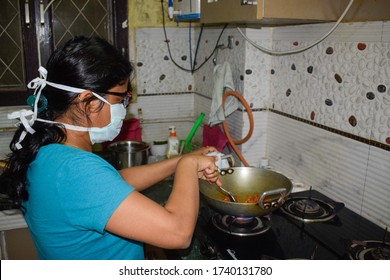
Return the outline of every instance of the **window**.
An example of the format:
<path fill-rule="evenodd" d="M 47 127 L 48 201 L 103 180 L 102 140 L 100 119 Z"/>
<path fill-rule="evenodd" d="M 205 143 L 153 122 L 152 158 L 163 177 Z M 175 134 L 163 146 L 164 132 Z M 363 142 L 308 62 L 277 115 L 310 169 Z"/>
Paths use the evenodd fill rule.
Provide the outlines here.
<path fill-rule="evenodd" d="M 127 1 L 123 0 L 30 0 L 0 0 L 1 9 L 0 16 L 0 106 L 25 105 L 27 96 L 27 83 L 38 75 L 38 67 L 45 64 L 53 49 L 60 45 L 75 35 L 94 36 L 99 36 L 104 38 L 120 49 L 124 55 L 128 57 Z"/>

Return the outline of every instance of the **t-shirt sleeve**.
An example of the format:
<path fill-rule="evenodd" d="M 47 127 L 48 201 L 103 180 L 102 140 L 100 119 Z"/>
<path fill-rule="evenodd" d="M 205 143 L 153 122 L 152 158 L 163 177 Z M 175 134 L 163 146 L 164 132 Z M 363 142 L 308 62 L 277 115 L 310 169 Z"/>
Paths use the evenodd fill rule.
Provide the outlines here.
<path fill-rule="evenodd" d="M 114 168 L 104 160 L 93 154 L 74 157 L 62 167 L 60 182 L 65 180 L 67 184 L 59 183 L 57 186 L 59 195 L 61 198 L 62 207 L 70 223 L 75 227 L 82 229 L 94 230 L 98 232 L 103 233 L 107 222 L 119 205 L 134 189 L 132 186 L 128 185 Z"/>

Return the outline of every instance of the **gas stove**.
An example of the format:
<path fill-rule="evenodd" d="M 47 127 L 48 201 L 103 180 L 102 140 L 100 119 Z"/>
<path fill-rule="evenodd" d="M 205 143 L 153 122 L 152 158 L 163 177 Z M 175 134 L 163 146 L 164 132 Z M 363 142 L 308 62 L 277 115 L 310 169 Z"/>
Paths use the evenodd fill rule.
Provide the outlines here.
<path fill-rule="evenodd" d="M 278 259 L 304 259 L 327 260 L 352 259 L 390 259 L 390 246 L 389 239 L 386 235 L 387 231 L 345 207 L 343 203 L 336 202 L 315 190 L 300 192 L 292 193 L 284 205 L 267 216 L 252 218 L 239 218 L 222 215 L 216 212 L 204 203 L 201 203 L 198 220 L 195 230 L 193 241 L 189 249 L 180 251 L 174 250 L 168 253 L 169 258 L 192 259 L 229 259 L 248 260 L 267 259 L 271 260 Z"/>

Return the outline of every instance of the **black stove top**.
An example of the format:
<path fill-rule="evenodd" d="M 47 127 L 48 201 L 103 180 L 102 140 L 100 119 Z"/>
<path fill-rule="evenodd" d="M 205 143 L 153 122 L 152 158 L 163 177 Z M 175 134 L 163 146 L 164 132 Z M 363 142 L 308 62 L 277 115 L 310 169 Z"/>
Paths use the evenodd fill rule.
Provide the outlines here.
<path fill-rule="evenodd" d="M 330 204 L 334 209 L 336 215 L 328 221 L 314 222 L 309 222 L 293 218 L 286 214 L 282 209 L 278 209 L 268 216 L 263 217 L 270 226 L 269 230 L 258 235 L 240 236 L 230 234 L 215 227 L 212 220 L 216 212 L 202 202 L 192 244 L 188 250 L 171 252 L 171 258 L 194 259 L 245 259 L 249 260 L 264 259 L 306 259 L 327 260 L 350 259 L 351 245 L 357 240 L 361 241 L 372 240 L 380 242 L 386 242 L 385 230 L 350 210 L 343 205 L 332 200 L 315 190 L 291 193 L 290 198 L 307 197 L 320 200 Z"/>

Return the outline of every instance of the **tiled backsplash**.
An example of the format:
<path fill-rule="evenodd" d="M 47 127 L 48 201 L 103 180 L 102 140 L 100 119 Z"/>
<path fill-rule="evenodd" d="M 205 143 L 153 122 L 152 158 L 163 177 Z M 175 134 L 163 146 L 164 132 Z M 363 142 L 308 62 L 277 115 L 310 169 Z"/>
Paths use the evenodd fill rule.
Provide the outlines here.
<path fill-rule="evenodd" d="M 270 165 L 295 181 L 306 185 L 310 185 L 336 200 L 344 203 L 347 207 L 373 221 L 383 227 L 389 226 L 390 222 L 390 160 L 390 152 L 360 142 L 277 114 L 269 113 L 268 146 L 267 144 Z"/>
<path fill-rule="evenodd" d="M 252 108 L 255 121 L 255 128 L 251 139 L 240 147 L 249 163 L 254 166 L 259 166 L 261 156 L 268 156 L 274 169 L 282 172 L 296 181 L 318 188 L 334 199 L 344 202 L 347 206 L 383 227 L 390 226 L 390 102 L 390 22 L 367 22 L 361 23 L 341 24 L 337 30 L 325 40 L 307 51 L 293 55 L 273 56 L 263 53 L 245 41 L 235 28 L 229 28 L 224 31 L 219 43 L 227 46 L 228 36 L 233 36 L 233 48 L 219 49 L 217 63 L 230 62 L 236 90 L 240 91 Z M 184 90 L 194 95 L 194 108 L 187 108 L 186 118 L 192 113 L 194 120 L 200 111 L 208 114 L 212 98 L 213 74 L 213 62 L 209 61 L 192 75 L 175 67 L 168 56 L 162 30 L 142 29 L 137 34 L 137 53 L 138 73 L 137 79 L 139 100 L 153 100 L 145 94 L 154 93 L 161 95 L 167 92 L 180 92 Z M 333 23 L 325 24 L 255 29 L 243 29 L 248 37 L 263 46 L 280 50 L 302 47 L 314 41 L 331 28 Z M 182 65 L 189 64 L 184 58 L 189 58 L 188 30 L 171 28 L 167 32 L 173 58 Z M 212 51 L 222 28 L 215 27 L 203 30 L 197 57 L 199 62 L 204 61 Z M 230 131 L 235 137 L 244 137 L 248 130 L 248 120 L 245 111 L 241 109 L 228 118 Z M 184 108 L 186 102 L 179 93 L 174 102 L 178 108 Z M 194 53 L 200 30 L 196 28 L 192 35 Z M 185 135 L 192 126 L 189 121 L 187 130 L 183 127 Z M 143 111 L 150 106 L 145 101 Z M 150 55 L 148 44 L 153 51 Z M 164 60 L 164 68 L 159 64 Z M 201 134 L 196 139 L 201 141 Z"/>
<path fill-rule="evenodd" d="M 336 35 L 315 47 L 305 52 L 290 56 L 278 57 L 273 60 L 272 91 L 270 103 L 273 109 L 358 136 L 385 144 L 390 145 L 390 58 L 389 54 L 390 46 L 390 41 L 384 41 L 384 22 L 374 22 L 372 23 L 344 24 L 340 31 L 346 37 Z M 305 33 L 314 40 L 318 33 L 314 27 L 309 28 L 295 28 L 295 35 L 288 35 L 289 42 L 293 42 L 300 46 L 306 44 L 298 39 L 294 40 L 293 37 L 300 38 L 300 34 Z M 284 41 L 275 41 L 275 46 L 289 48 L 288 43 Z M 293 28 L 284 28 L 290 30 Z"/>

